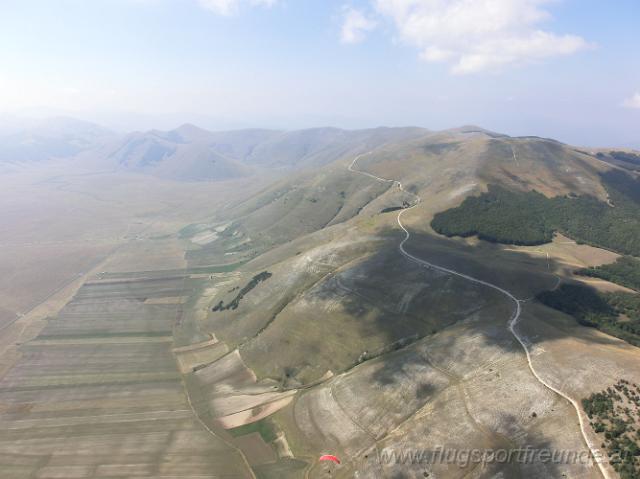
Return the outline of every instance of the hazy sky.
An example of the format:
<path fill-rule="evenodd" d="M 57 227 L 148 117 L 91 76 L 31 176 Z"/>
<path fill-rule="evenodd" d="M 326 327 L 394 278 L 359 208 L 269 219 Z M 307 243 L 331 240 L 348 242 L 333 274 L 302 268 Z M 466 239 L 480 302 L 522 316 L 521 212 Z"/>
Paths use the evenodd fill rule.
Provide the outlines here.
<path fill-rule="evenodd" d="M 123 128 L 171 127 L 188 120 L 213 129 L 252 126 L 294 128 L 329 125 L 348 127 L 416 125 L 437 129 L 472 123 L 510 134 L 546 135 L 577 144 L 640 145 L 640 0 L 92 0 L 3 0 L 0 4 L 0 111 L 27 114 L 67 114 Z"/>

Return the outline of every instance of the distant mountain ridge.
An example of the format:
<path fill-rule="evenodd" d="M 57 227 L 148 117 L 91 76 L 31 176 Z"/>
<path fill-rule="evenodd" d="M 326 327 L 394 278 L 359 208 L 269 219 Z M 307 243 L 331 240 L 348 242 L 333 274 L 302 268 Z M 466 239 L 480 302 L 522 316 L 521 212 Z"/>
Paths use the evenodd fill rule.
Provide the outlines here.
<path fill-rule="evenodd" d="M 264 129 L 249 129 L 213 132 L 188 123 L 167 131 L 157 129 L 120 134 L 89 122 L 61 117 L 44 120 L 28 120 L 0 116 L 0 171 L 44 164 L 48 161 L 69 160 L 83 170 L 112 171 L 146 174 L 175 181 L 221 181 L 263 174 L 283 176 L 291 172 L 321 168 L 334 162 L 382 148 L 401 155 L 414 155 L 423 150 L 440 159 L 465 145 L 478 144 L 478 150 L 464 152 L 464 157 L 478 155 L 476 165 L 485 164 L 484 171 L 491 175 L 497 164 L 488 157 L 501 157 L 517 164 L 519 157 L 539 157 L 541 161 L 537 166 L 551 165 L 549 158 L 564 157 L 568 154 L 563 144 L 554 140 L 535 137 L 521 137 L 520 146 L 515 148 L 504 142 L 512 137 L 473 125 L 468 125 L 438 132 L 416 127 L 384 127 L 356 130 L 327 127 L 288 131 Z M 598 149 L 596 159 L 637 171 L 637 152 Z M 595 157 L 596 153 L 573 149 L 577 153 Z M 546 176 L 552 177 L 567 176 L 559 170 Z M 413 144 L 429 137 L 416 148 Z"/>
<path fill-rule="evenodd" d="M 66 117 L 59 117 L 41 120 L 18 119 L 13 117 L 0 117 L 0 164 L 18 165 L 72 157 L 83 151 L 95 148 L 116 137 L 117 133 L 93 123 Z"/>
<path fill-rule="evenodd" d="M 132 133 L 114 143 L 108 151 L 103 152 L 105 159 L 119 169 L 145 173 L 176 180 L 199 181 L 225 180 L 247 176 L 267 170 L 280 171 L 290 171 L 323 166 L 349 154 L 362 153 L 388 142 L 416 138 L 428 132 L 420 128 L 381 128 L 353 131 L 327 127 L 293 131 L 251 129 L 225 132 L 210 132 L 190 124 L 186 124 L 167 132 L 155 130 Z"/>
<path fill-rule="evenodd" d="M 324 166 L 346 155 L 362 153 L 388 142 L 407 140 L 427 134 L 428 130 L 415 127 L 350 130 L 328 127 L 291 131 L 260 129 L 249 129 L 213 132 L 188 123 L 172 130 L 150 130 L 119 134 L 93 123 L 64 117 L 38 120 L 0 115 L 0 171 L 11 171 L 20 168 L 38 166 L 50 161 L 70 160 L 84 170 L 117 171 L 140 173 L 178 181 L 217 181 L 246 177 L 267 172 L 281 174 L 291 171 Z"/>

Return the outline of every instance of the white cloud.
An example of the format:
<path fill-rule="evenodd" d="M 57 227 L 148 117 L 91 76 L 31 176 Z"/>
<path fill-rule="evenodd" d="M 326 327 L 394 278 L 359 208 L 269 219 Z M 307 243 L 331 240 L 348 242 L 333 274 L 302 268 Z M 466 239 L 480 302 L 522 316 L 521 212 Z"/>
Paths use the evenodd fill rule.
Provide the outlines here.
<path fill-rule="evenodd" d="M 628 108 L 636 109 L 640 109 L 640 92 L 637 92 L 630 97 L 624 100 L 623 105 L 624 106 Z"/>
<path fill-rule="evenodd" d="M 212 11 L 220 15 L 228 16 L 237 13 L 242 4 L 247 4 L 251 6 L 259 6 L 270 7 L 276 4 L 278 0 L 198 0 L 198 2 L 202 7 Z"/>
<path fill-rule="evenodd" d="M 366 34 L 375 28 L 377 24 L 375 20 L 368 18 L 362 11 L 346 6 L 343 9 L 343 22 L 341 30 L 341 41 L 344 43 L 357 43 L 365 39 Z"/>
<path fill-rule="evenodd" d="M 550 13 L 542 7 L 555 0 L 371 0 L 373 6 L 380 17 L 390 19 L 397 30 L 400 40 L 419 49 L 421 58 L 430 62 L 448 62 L 453 73 L 466 74 L 495 69 L 502 66 L 540 60 L 555 56 L 572 54 L 589 46 L 583 38 L 575 35 L 554 33 L 536 28 L 539 23 L 550 18 Z"/>

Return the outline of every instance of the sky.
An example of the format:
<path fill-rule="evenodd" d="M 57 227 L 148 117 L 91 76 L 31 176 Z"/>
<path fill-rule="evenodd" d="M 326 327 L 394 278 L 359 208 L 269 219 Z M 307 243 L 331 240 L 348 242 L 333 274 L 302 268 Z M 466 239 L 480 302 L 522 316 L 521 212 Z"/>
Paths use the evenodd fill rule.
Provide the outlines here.
<path fill-rule="evenodd" d="M 3 0 L 0 4 L 0 114 L 28 116 L 65 115 L 95 121 L 120 130 L 174 127 L 188 121 L 213 130 L 252 127 L 293 129 L 328 125 L 346 128 L 415 125 L 437 130 L 471 124 L 513 135 L 538 135 L 586 146 L 640 146 L 640 0 L 88 0 Z"/>

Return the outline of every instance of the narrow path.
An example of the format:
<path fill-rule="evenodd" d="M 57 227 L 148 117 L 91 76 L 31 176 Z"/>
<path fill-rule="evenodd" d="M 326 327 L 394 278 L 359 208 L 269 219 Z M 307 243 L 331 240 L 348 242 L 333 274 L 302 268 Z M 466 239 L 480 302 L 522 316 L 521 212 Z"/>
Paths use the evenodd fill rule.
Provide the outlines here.
<path fill-rule="evenodd" d="M 515 310 L 509 321 L 508 329 L 523 348 L 527 358 L 528 367 L 536 380 L 548 389 L 570 402 L 574 408 L 578 417 L 581 432 L 584 442 L 588 447 L 604 479 L 613 479 L 600 459 L 604 457 L 586 432 L 585 420 L 578 402 L 543 379 L 534 368 L 531 358 L 530 352 L 523 336 L 518 333 L 515 328 L 520 319 L 522 310 L 521 301 L 510 292 L 499 286 L 445 267 L 439 266 L 417 257 L 406 251 L 405 245 L 412 236 L 401 220 L 405 212 L 418 206 L 421 200 L 420 196 L 405 190 L 400 181 L 379 177 L 364 171 L 355 169 L 357 161 L 362 157 L 370 153 L 368 152 L 355 157 L 348 167 L 349 171 L 367 176 L 378 181 L 396 184 L 401 191 L 413 196 L 416 200 L 413 205 L 400 211 L 397 217 L 397 223 L 406 235 L 399 245 L 399 250 L 401 254 L 411 261 L 425 267 L 460 277 L 467 280 L 493 289 L 508 297 L 515 305 Z"/>

